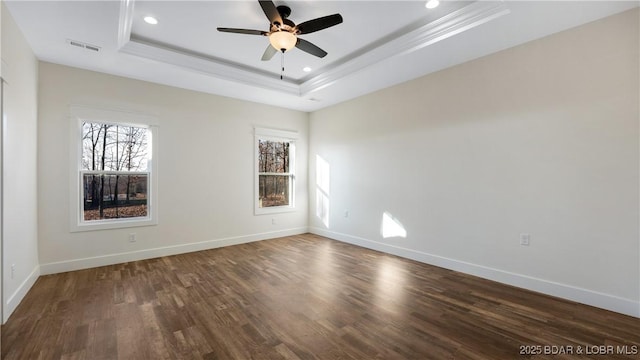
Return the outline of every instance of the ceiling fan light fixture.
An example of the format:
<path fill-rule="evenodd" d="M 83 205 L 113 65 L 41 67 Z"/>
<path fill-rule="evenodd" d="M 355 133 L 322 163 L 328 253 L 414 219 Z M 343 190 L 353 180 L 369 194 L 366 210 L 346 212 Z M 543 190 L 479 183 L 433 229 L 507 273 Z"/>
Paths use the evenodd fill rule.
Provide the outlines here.
<path fill-rule="evenodd" d="M 289 32 L 285 31 L 274 31 L 269 36 L 269 40 L 272 46 L 277 50 L 285 52 L 291 49 L 296 45 L 297 41 L 297 37 L 293 34 Z"/>
<path fill-rule="evenodd" d="M 429 9 L 431 9 L 436 8 L 439 4 L 440 3 L 439 0 L 430 0 L 426 2 L 425 7 Z"/>

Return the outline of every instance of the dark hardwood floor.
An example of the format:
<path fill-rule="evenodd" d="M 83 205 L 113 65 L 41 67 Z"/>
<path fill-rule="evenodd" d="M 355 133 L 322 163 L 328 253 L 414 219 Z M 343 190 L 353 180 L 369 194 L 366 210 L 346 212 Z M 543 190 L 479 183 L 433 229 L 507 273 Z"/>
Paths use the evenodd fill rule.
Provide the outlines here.
<path fill-rule="evenodd" d="M 640 348 L 640 319 L 574 303 L 307 234 L 199 252 L 40 277 L 2 330 L 2 357 L 6 359 L 381 359 L 517 359 L 524 358 L 573 359 L 638 359 Z"/>

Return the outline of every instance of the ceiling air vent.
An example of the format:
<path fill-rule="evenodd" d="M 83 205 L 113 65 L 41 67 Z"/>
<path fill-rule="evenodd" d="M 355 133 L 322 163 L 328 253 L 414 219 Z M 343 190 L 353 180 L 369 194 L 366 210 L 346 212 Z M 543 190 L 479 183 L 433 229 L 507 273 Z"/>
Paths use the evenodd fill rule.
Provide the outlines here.
<path fill-rule="evenodd" d="M 93 51 L 98 52 L 100 51 L 101 47 L 94 45 L 74 40 L 67 39 L 67 43 L 71 45 Z"/>

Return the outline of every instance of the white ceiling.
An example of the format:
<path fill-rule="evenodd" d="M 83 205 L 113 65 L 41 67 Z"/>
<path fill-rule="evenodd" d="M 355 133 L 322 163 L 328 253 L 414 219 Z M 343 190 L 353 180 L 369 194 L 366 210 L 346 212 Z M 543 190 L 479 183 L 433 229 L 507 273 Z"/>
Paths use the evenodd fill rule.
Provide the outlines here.
<path fill-rule="evenodd" d="M 444 1 L 434 10 L 425 9 L 424 1 L 275 1 L 275 5 L 288 5 L 293 10 L 289 18 L 296 23 L 339 12 L 345 20 L 342 24 L 300 37 L 324 49 L 329 55 L 321 59 L 294 48 L 284 55 L 285 79 L 280 81 L 280 54 L 267 62 L 259 60 L 269 42 L 267 37 L 217 32 L 216 27 L 244 28 L 268 31 L 269 23 L 257 1 L 158 1 L 138 0 L 106 1 L 9 1 L 5 3 L 39 59 L 46 61 L 215 94 L 305 111 L 312 111 L 560 31 L 638 6 L 638 1 Z M 70 45 L 69 40 L 100 47 L 98 52 Z M 148 25 L 141 19 L 149 14 L 159 19 L 159 25 Z M 306 65 L 313 69 L 308 73 L 301 71 Z"/>

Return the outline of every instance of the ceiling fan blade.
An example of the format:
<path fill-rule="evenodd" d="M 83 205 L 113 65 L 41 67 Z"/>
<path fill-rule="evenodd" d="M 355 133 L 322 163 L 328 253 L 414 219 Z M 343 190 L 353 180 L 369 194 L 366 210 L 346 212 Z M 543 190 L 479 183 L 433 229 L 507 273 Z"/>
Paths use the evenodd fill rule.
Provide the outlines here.
<path fill-rule="evenodd" d="M 262 8 L 266 16 L 269 20 L 271 24 L 275 24 L 282 25 L 283 21 L 275 5 L 272 1 L 268 0 L 266 1 L 259 1 L 260 5 Z"/>
<path fill-rule="evenodd" d="M 225 32 L 242 34 L 255 35 L 264 35 L 268 34 L 268 32 L 259 30 L 241 29 L 233 28 L 226 28 L 218 27 L 217 30 L 221 32 Z"/>
<path fill-rule="evenodd" d="M 265 50 L 263 54 L 261 59 L 262 61 L 266 61 L 271 60 L 274 55 L 278 52 L 270 43 Z"/>
<path fill-rule="evenodd" d="M 298 38 L 295 46 L 299 49 L 315 56 L 322 58 L 327 55 L 327 52 L 318 47 L 312 43 L 303 39 Z"/>
<path fill-rule="evenodd" d="M 323 17 L 307 21 L 297 25 L 297 28 L 300 34 L 308 34 L 314 32 L 334 26 L 343 22 L 343 17 L 339 14 L 334 14 Z"/>

